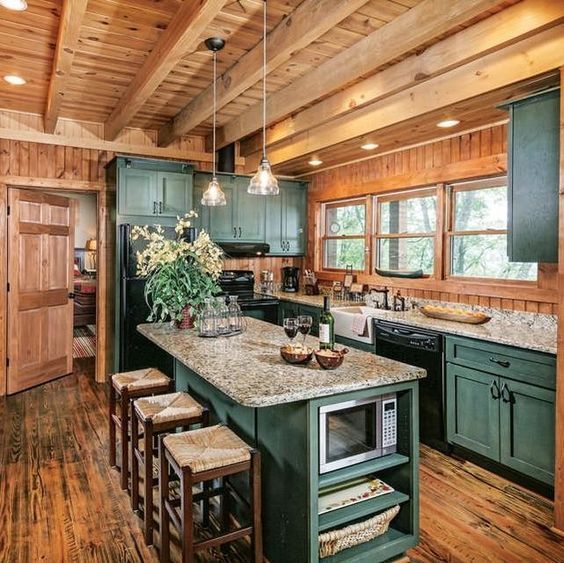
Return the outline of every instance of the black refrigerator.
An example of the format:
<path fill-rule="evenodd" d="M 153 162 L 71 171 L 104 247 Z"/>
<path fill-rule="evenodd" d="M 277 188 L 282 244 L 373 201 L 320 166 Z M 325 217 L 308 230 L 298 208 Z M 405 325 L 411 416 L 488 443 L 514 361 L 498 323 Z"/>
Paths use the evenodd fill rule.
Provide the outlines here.
<path fill-rule="evenodd" d="M 173 358 L 159 347 L 155 345 L 137 331 L 137 325 L 147 322 L 150 311 L 144 296 L 145 279 L 137 275 L 137 263 L 136 254 L 145 244 L 144 240 L 131 241 L 131 234 L 132 224 L 119 224 L 118 229 L 119 287 L 118 310 L 118 324 L 117 328 L 119 335 L 118 360 L 118 368 L 120 372 L 134 370 L 149 367 L 155 367 L 171 377 L 173 376 Z M 164 227 L 166 238 L 175 238 L 175 232 L 173 227 Z"/>

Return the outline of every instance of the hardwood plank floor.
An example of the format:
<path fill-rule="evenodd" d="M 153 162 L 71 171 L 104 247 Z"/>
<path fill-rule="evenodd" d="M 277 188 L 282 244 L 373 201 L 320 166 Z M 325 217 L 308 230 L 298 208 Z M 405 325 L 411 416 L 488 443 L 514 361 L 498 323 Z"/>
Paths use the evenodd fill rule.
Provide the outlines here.
<path fill-rule="evenodd" d="M 72 561 L 77 562 L 157 562 L 156 550 L 145 547 L 138 517 L 131 512 L 129 497 L 119 489 L 118 473 L 107 464 L 107 417 L 105 388 L 93 381 L 93 358 L 75 360 L 75 374 L 48 384 L 0 401 L 0 562 L 15 563 Z M 427 448 L 421 448 L 421 543 L 408 554 L 413 562 L 519 561 L 524 562 L 564 561 L 564 544 L 559 536 L 550 530 L 552 503 L 545 499 L 471 464 L 451 459 Z M 229 556 L 219 560 L 234 563 Z"/>

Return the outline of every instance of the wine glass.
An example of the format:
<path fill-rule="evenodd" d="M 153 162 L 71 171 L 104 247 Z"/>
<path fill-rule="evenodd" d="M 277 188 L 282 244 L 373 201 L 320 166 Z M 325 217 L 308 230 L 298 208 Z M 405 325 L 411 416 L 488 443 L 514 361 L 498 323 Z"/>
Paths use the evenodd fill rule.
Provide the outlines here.
<path fill-rule="evenodd" d="M 305 340 L 311 329 L 313 322 L 312 316 L 306 315 L 300 315 L 298 318 L 298 328 L 299 332 L 303 335 L 302 342 L 302 347 L 305 347 Z"/>
<path fill-rule="evenodd" d="M 291 317 L 293 318 L 284 318 L 283 323 L 284 330 L 286 334 L 290 341 L 290 346 L 292 346 L 293 339 L 295 338 L 298 333 L 299 326 L 297 318 Z"/>

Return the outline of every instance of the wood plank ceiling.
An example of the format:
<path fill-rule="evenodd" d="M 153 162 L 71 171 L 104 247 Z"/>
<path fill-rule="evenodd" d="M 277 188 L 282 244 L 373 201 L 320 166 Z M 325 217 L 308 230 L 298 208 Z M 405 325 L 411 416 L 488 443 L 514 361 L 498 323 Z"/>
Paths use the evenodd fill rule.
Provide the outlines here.
<path fill-rule="evenodd" d="M 29 82 L 23 87 L 11 86 L 0 79 L 0 108 L 45 115 L 50 84 L 55 81 L 60 98 L 47 115 L 47 130 L 53 130 L 55 117 L 107 123 L 107 132 L 116 128 L 111 115 L 120 101 L 127 101 L 135 76 L 152 68 L 150 52 L 178 52 L 178 46 L 186 45 L 187 52 L 147 91 L 146 100 L 128 122 L 128 126 L 160 130 L 184 108 L 211 86 L 212 72 L 210 54 L 202 43 L 205 38 L 215 35 L 225 38 L 227 43 L 218 60 L 218 71 L 222 75 L 262 41 L 262 0 L 230 0 L 211 2 L 216 8 L 203 14 L 204 22 L 187 42 L 167 43 L 166 31 L 186 4 L 201 8 L 201 1 L 159 0 L 87 0 L 85 13 L 80 7 L 86 0 L 28 0 L 28 9 L 23 12 L 13 12 L 0 7 L 0 75 L 19 74 Z M 519 0 L 456 0 L 334 0 L 339 6 L 341 20 L 327 31 L 319 24 L 318 38 L 313 31 L 310 43 L 277 59 L 280 64 L 269 72 L 268 91 L 283 100 L 289 84 L 307 84 L 308 76 L 317 68 L 324 69 L 336 56 L 346 57 L 345 53 L 368 36 L 378 39 L 378 31 L 395 21 L 403 22 L 411 10 L 443 12 L 450 17 L 437 22 L 435 34 L 431 25 L 418 44 L 398 34 L 389 57 L 381 56 L 383 62 L 365 66 L 367 71 L 339 84 L 333 83 L 297 108 L 277 109 L 277 121 L 300 112 L 401 62 L 501 11 L 510 10 Z M 241 88 L 241 93 L 227 100 L 218 113 L 219 135 L 227 135 L 232 124 L 251 117 L 261 103 L 261 83 L 254 80 L 250 87 Z M 438 135 L 433 121 L 447 110 L 432 112 L 423 119 L 389 126 L 385 129 L 386 141 L 380 143 L 379 152 Z M 268 27 L 270 32 L 282 23 L 293 26 L 292 14 L 298 21 L 300 4 L 326 8 L 331 2 L 319 0 L 268 0 Z M 480 126 L 504 116 L 494 108 L 497 99 L 483 95 L 481 102 L 457 104 L 456 109 L 466 128 Z M 330 165 L 367 155 L 359 149 L 359 141 L 372 136 L 368 134 L 327 147 L 323 154 L 324 164 Z M 278 162 L 277 171 L 288 174 L 304 173 L 312 169 L 307 164 L 309 152 Z M 69 66 L 69 72 L 62 71 L 54 64 L 58 38 L 74 43 L 63 52 L 74 50 Z M 74 8 L 81 19 L 77 42 L 61 16 Z M 193 128 L 185 133 L 207 136 L 210 132 L 211 121 L 208 110 Z M 252 164 L 258 144 L 253 137 L 257 127 L 243 135 L 251 136 L 242 146 Z M 523 4 L 548 5 L 541 0 L 523 0 Z M 175 40 L 186 39 L 179 30 Z M 287 135 L 283 142 L 292 142 Z"/>

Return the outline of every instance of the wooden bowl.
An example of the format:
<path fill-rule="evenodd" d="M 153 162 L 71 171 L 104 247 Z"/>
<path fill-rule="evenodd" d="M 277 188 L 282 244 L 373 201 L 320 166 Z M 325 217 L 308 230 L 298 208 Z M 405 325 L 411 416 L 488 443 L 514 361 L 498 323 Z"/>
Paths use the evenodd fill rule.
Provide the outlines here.
<path fill-rule="evenodd" d="M 350 351 L 346 348 L 339 350 L 315 350 L 315 356 L 317 361 L 322 369 L 328 370 L 332 370 L 337 368 L 343 363 L 345 354 L 346 354 Z"/>
<path fill-rule="evenodd" d="M 312 359 L 313 355 L 313 349 L 309 348 L 302 349 L 285 345 L 280 348 L 280 353 L 283 359 L 288 363 L 298 365 L 305 365 L 309 363 Z"/>
<path fill-rule="evenodd" d="M 420 312 L 426 316 L 432 318 L 476 325 L 486 323 L 491 320 L 491 317 L 481 312 L 471 311 L 446 307 L 426 305 L 419 308 Z"/>

